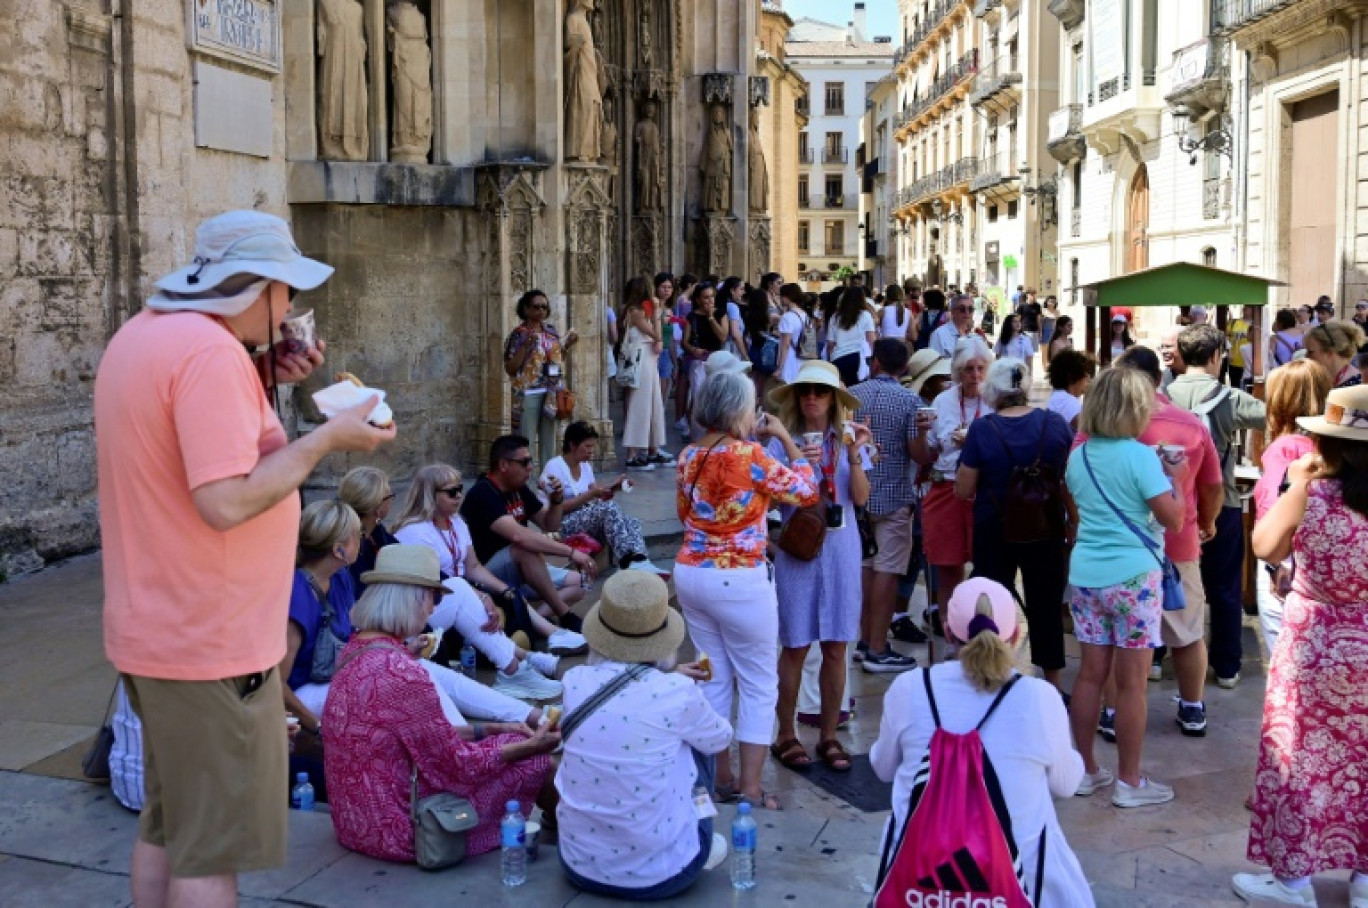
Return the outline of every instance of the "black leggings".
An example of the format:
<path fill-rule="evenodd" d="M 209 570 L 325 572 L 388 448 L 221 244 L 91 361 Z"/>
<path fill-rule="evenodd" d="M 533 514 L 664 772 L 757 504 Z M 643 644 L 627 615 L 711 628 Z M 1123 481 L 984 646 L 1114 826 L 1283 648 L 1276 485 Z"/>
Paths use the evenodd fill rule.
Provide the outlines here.
<path fill-rule="evenodd" d="M 1026 543 L 1007 543 L 1002 539 L 1000 517 L 989 521 L 975 519 L 973 546 L 974 576 L 994 580 L 1015 593 L 1018 570 L 1021 577 L 1033 664 L 1046 671 L 1062 669 L 1065 665 L 1062 607 L 1067 578 L 1067 560 L 1063 539 Z"/>
<path fill-rule="evenodd" d="M 836 358 L 833 363 L 839 371 L 842 382 L 848 389 L 858 383 L 858 376 L 861 357 L 861 353 L 857 351 Z"/>

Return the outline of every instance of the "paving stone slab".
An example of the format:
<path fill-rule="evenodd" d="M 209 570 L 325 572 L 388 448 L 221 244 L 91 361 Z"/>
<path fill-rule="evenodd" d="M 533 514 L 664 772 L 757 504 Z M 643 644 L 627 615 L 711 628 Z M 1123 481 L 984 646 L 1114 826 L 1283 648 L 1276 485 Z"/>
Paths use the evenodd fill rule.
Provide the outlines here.
<path fill-rule="evenodd" d="M 136 833 L 136 816 L 118 805 L 107 787 L 10 772 L 0 772 L 0 853 L 54 862 L 101 871 L 127 872 Z"/>
<path fill-rule="evenodd" d="M 46 862 L 14 857 L 0 858 L 0 904 L 8 908 L 119 908 L 130 903 L 131 896 L 128 877 Z"/>
<path fill-rule="evenodd" d="M 73 725 L 15 719 L 0 720 L 0 770 L 19 770 L 52 756 L 90 737 L 99 729 L 95 726 Z"/>

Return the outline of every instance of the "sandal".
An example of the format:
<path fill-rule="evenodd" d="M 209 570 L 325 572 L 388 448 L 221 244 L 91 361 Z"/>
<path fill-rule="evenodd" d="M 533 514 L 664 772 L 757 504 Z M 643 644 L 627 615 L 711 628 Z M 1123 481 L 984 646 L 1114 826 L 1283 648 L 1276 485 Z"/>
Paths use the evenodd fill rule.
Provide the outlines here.
<path fill-rule="evenodd" d="M 714 785 L 713 800 L 715 804 L 727 804 L 734 803 L 738 798 L 738 793 L 734 784 L 716 783 Z"/>
<path fill-rule="evenodd" d="M 813 761 L 797 738 L 791 738 L 772 744 L 770 749 L 772 754 L 779 763 L 790 770 L 801 771 L 810 767 Z"/>
<path fill-rule="evenodd" d="M 774 795 L 766 792 L 762 789 L 758 799 L 742 794 L 738 795 L 738 803 L 742 803 L 749 804 L 753 810 L 758 809 L 764 809 L 774 811 L 782 811 L 782 807 Z"/>
<path fill-rule="evenodd" d="M 838 772 L 848 772 L 852 767 L 851 756 L 837 739 L 829 739 L 818 743 L 816 750 L 818 757 L 832 770 Z"/>

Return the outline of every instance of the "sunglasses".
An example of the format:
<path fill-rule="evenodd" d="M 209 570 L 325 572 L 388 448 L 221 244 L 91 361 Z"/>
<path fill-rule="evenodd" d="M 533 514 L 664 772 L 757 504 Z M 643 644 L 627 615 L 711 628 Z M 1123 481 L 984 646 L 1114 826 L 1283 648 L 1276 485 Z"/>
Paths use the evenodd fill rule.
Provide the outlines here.
<path fill-rule="evenodd" d="M 810 384 L 802 384 L 795 387 L 795 392 L 799 397 L 812 396 L 822 397 L 829 396 L 833 393 L 832 389 L 826 386 Z"/>
<path fill-rule="evenodd" d="M 529 456 L 522 458 L 505 458 L 506 461 L 517 464 L 525 468 L 529 468 L 534 461 L 533 457 Z"/>
<path fill-rule="evenodd" d="M 437 491 L 450 497 L 454 498 L 463 494 L 464 488 L 463 484 L 438 489 Z"/>
<path fill-rule="evenodd" d="M 953 311 L 962 312 L 967 312 L 972 313 L 974 310 L 972 306 L 955 306 Z"/>

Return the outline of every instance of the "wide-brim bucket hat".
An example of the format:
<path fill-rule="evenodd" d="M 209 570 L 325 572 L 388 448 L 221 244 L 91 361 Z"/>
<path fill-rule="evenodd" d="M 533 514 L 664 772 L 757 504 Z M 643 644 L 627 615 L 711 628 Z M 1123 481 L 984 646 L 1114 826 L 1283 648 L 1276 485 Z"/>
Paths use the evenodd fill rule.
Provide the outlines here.
<path fill-rule="evenodd" d="M 848 414 L 862 407 L 861 401 L 842 386 L 839 372 L 835 365 L 821 360 L 808 360 L 803 363 L 793 381 L 775 389 L 768 394 L 767 399 L 771 405 L 777 408 L 784 405 L 796 392 L 796 387 L 800 385 L 816 385 L 834 388 L 836 399 Z"/>
<path fill-rule="evenodd" d="M 1331 390 L 1327 396 L 1324 416 L 1300 417 L 1295 421 L 1301 428 L 1313 434 L 1337 437 L 1360 441 L 1368 441 L 1368 386 L 1360 385 Z"/>
<path fill-rule="evenodd" d="M 242 287 L 255 280 L 280 281 L 303 292 L 318 287 L 334 273 L 333 267 L 302 255 L 295 243 L 287 223 L 279 217 L 260 211 L 236 210 L 215 216 L 201 223 L 197 229 L 193 262 L 155 281 L 158 290 L 147 304 L 152 308 L 164 311 L 198 311 L 230 316 L 240 314 L 256 299 L 255 295 L 242 306 Z"/>
<path fill-rule="evenodd" d="M 683 619 L 669 604 L 668 587 L 659 576 L 648 572 L 630 570 L 618 572 L 604 584 L 600 600 L 583 620 L 582 633 L 590 647 L 605 658 L 623 663 L 655 663 L 674 656 L 686 634 Z"/>
<path fill-rule="evenodd" d="M 360 579 L 363 584 L 392 583 L 423 587 L 446 593 L 447 589 L 442 583 L 439 559 L 435 551 L 427 545 L 391 544 L 378 550 L 374 569 L 362 574 Z"/>

